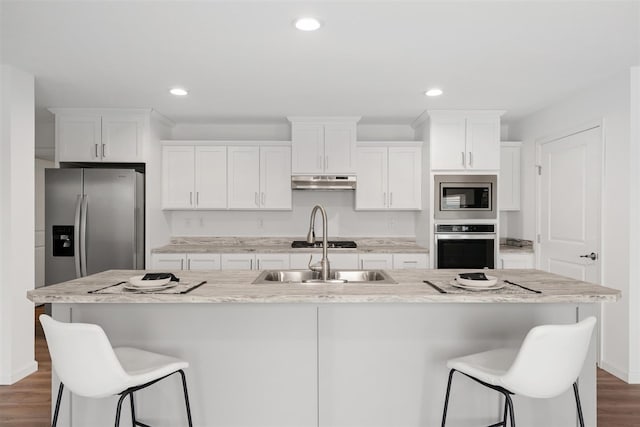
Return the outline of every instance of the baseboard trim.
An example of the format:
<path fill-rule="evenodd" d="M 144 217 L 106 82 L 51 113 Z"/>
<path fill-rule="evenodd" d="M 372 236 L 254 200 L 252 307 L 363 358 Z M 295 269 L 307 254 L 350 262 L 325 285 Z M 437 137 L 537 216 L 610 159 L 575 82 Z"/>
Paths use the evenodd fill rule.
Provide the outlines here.
<path fill-rule="evenodd" d="M 640 384 L 640 372 L 636 371 L 631 371 L 629 374 L 629 379 L 628 383 L 631 384 Z"/>
<path fill-rule="evenodd" d="M 620 369 L 610 364 L 605 361 L 601 361 L 599 364 L 600 368 L 615 376 L 623 381 L 627 383 L 631 383 L 630 380 L 630 373 L 624 369 Z"/>
<path fill-rule="evenodd" d="M 38 364 L 35 360 L 28 363 L 27 365 L 20 369 L 7 375 L 0 375 L 0 385 L 12 385 L 38 370 Z"/>

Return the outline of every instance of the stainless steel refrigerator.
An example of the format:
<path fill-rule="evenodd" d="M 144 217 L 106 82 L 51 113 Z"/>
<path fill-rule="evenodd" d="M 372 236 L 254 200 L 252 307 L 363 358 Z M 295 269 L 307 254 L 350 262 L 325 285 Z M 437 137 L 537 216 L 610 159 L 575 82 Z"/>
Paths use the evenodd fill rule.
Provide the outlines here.
<path fill-rule="evenodd" d="M 111 269 L 144 269 L 144 175 L 132 169 L 113 169 L 68 168 L 66 169 L 45 169 L 45 286 Z"/>

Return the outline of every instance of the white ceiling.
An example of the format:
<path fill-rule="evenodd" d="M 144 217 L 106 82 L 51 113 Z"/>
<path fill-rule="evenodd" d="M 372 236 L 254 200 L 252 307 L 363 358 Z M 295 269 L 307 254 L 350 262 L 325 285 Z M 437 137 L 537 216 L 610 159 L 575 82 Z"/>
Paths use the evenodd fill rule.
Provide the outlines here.
<path fill-rule="evenodd" d="M 33 73 L 36 77 L 36 100 L 39 118 L 44 118 L 44 107 L 130 107 L 153 108 L 177 122 L 241 122 L 282 121 L 286 115 L 359 115 L 367 122 L 409 123 L 426 109 L 505 109 L 507 121 L 516 119 L 640 63 L 640 2 L 476 1 L 355 1 L 351 2 L 257 1 L 75 1 L 1 1 L 2 61 Z M 295 30 L 291 22 L 301 15 L 313 15 L 325 22 L 321 31 L 306 33 Z M 168 88 L 178 84 L 191 90 L 187 98 L 169 96 Z M 440 86 L 446 93 L 435 100 L 424 97 L 424 89 Z"/>

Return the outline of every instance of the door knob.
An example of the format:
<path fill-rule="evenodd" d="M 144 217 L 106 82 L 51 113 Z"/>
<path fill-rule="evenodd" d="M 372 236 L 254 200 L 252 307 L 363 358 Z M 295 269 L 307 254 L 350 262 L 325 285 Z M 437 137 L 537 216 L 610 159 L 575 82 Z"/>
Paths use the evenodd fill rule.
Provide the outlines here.
<path fill-rule="evenodd" d="M 594 261 L 597 260 L 598 257 L 596 253 L 594 252 L 592 252 L 592 253 L 584 255 L 580 255 L 580 258 L 589 258 Z"/>

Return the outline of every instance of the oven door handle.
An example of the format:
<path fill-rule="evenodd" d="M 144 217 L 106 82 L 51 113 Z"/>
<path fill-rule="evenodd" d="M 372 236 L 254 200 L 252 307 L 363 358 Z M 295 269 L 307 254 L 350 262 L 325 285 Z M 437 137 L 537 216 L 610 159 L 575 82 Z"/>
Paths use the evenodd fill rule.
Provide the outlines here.
<path fill-rule="evenodd" d="M 480 233 L 476 234 L 447 234 L 435 233 L 435 240 L 442 240 L 446 239 L 449 240 L 482 240 L 495 239 L 497 238 L 496 234 L 491 233 L 489 234 L 484 234 Z"/>

